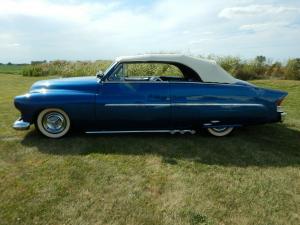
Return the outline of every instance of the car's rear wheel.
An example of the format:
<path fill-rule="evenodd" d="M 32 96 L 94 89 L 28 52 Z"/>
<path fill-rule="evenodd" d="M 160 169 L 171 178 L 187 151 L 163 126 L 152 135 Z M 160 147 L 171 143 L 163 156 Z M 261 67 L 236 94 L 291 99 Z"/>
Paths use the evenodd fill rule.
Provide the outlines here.
<path fill-rule="evenodd" d="M 228 135 L 232 132 L 234 128 L 232 127 L 218 127 L 214 128 L 207 128 L 208 132 L 214 136 L 218 137 L 222 137 Z"/>
<path fill-rule="evenodd" d="M 39 131 L 44 135 L 50 138 L 60 138 L 67 134 L 70 129 L 70 121 L 69 117 L 63 110 L 55 108 L 48 108 L 40 112 L 37 118 L 36 125 Z"/>

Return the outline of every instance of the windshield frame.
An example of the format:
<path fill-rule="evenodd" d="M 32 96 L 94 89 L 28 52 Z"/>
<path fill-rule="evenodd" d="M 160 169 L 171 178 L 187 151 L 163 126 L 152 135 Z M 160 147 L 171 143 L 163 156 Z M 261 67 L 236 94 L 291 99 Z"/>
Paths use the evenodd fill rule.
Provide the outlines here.
<path fill-rule="evenodd" d="M 113 71 L 115 67 L 118 63 L 118 61 L 113 61 L 110 65 L 100 77 L 99 78 L 97 74 L 96 76 L 99 80 L 99 82 L 101 82 L 107 79 L 107 77 L 111 76 L 110 75 L 110 71 Z"/>
<path fill-rule="evenodd" d="M 114 66 L 119 62 L 115 61 L 113 62 L 112 63 L 108 68 L 107 68 L 103 74 L 105 77 L 107 75 L 110 70 L 114 68 Z"/>

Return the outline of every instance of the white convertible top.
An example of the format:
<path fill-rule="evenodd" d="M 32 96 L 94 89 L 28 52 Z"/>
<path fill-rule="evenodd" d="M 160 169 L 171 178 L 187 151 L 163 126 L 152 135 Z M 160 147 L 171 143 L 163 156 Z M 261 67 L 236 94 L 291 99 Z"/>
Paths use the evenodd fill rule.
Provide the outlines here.
<path fill-rule="evenodd" d="M 189 67 L 195 71 L 199 75 L 203 82 L 231 83 L 237 82 L 237 80 L 233 77 L 214 61 L 212 60 L 201 59 L 199 58 L 182 55 L 176 54 L 143 54 L 145 55 L 127 56 L 123 56 L 116 59 L 117 62 L 158 62 L 173 63 L 177 63 L 182 64 Z"/>

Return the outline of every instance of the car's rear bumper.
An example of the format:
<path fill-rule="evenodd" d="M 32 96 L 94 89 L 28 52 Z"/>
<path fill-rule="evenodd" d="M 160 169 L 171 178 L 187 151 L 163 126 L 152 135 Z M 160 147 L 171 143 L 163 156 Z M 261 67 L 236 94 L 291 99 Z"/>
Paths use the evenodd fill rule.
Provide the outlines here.
<path fill-rule="evenodd" d="M 16 120 L 13 125 L 13 128 L 16 130 L 28 130 L 30 127 L 30 123 L 28 122 L 23 121 L 21 118 L 17 120 Z"/>
<path fill-rule="evenodd" d="M 280 120 L 282 123 L 285 119 L 287 115 L 287 113 L 282 110 L 284 109 L 280 106 L 277 106 L 277 113 L 281 114 L 280 115 Z"/>

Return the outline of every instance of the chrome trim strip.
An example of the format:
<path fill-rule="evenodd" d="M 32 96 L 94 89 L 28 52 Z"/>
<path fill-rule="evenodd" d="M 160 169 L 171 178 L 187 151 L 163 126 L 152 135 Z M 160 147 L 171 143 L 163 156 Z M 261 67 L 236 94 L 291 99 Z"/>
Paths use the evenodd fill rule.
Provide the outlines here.
<path fill-rule="evenodd" d="M 249 103 L 160 103 L 156 104 L 152 103 L 132 103 L 128 104 L 126 103 L 122 104 L 106 104 L 103 106 L 110 107 L 138 107 L 157 106 L 161 107 L 174 106 L 250 106 L 261 107 L 265 107 L 261 104 Z"/>
<path fill-rule="evenodd" d="M 286 111 L 285 113 L 284 111 L 282 107 L 283 106 L 277 106 L 277 113 L 281 114 L 280 115 L 280 120 L 282 123 L 285 119 L 287 115 Z"/>
<path fill-rule="evenodd" d="M 172 106 L 252 106 L 263 107 L 263 105 L 262 104 L 246 103 L 173 103 Z"/>
<path fill-rule="evenodd" d="M 134 103 L 132 104 L 105 104 L 106 107 L 110 107 L 108 106 L 113 107 L 140 107 L 153 106 L 166 107 L 171 105 L 172 104 L 166 103 L 158 104 L 154 104 L 148 103 L 150 104 L 145 103 L 147 104 L 141 103 Z"/>
<path fill-rule="evenodd" d="M 280 113 L 284 113 L 283 108 L 281 106 L 277 106 L 277 112 Z"/>
<path fill-rule="evenodd" d="M 131 133 L 168 133 L 173 131 L 171 130 L 128 130 L 126 131 L 87 131 L 84 133 L 91 134 L 114 134 Z"/>
<path fill-rule="evenodd" d="M 132 80 L 128 81 L 124 80 L 115 80 L 117 81 L 109 80 L 105 80 L 104 83 L 138 83 L 142 83 L 140 84 L 147 83 L 155 83 L 178 84 L 178 83 L 183 84 L 191 84 L 208 85 L 240 85 L 236 83 L 230 83 L 212 82 L 194 81 L 179 81 L 181 82 L 175 81 L 160 81 L 138 80 Z"/>

